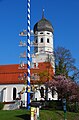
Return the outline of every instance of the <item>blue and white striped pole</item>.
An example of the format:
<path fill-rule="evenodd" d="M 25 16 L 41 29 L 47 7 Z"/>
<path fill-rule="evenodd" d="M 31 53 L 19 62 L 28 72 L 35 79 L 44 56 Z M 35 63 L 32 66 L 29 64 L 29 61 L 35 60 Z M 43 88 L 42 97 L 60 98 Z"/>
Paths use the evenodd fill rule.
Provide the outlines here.
<path fill-rule="evenodd" d="M 27 89 L 28 87 L 27 94 L 27 108 L 29 111 L 30 107 L 29 105 L 30 103 L 30 0 L 27 0 Z"/>

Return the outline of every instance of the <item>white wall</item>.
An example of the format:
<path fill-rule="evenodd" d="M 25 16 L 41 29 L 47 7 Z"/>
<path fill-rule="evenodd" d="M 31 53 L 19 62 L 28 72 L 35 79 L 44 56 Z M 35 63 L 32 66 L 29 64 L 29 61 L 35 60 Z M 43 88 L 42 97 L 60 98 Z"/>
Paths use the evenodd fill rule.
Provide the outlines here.
<path fill-rule="evenodd" d="M 13 101 L 13 88 L 16 88 L 16 98 L 20 97 L 19 96 L 18 94 L 21 90 L 22 92 L 23 87 L 25 87 L 25 85 L 23 84 L 10 84 L 8 85 L 0 85 L 0 102 L 9 102 Z M 37 89 L 34 93 L 34 97 L 32 98 L 37 98 L 37 100 L 41 100 L 41 97 L 40 90 L 42 86 L 44 89 L 44 97 L 45 99 L 46 90 L 45 85 L 42 85 L 38 86 L 37 84 Z M 49 88 L 48 91 L 47 100 L 51 99 L 52 100 L 57 100 L 58 98 L 58 96 L 56 92 L 53 98 L 52 96 L 52 94 Z M 20 99 L 24 101 L 24 99 L 26 104 L 27 99 L 26 101 L 27 97 L 26 93 L 25 93 L 23 94 L 22 95 L 22 99 Z M 26 106 L 26 105 L 25 104 L 25 106 Z"/>
<path fill-rule="evenodd" d="M 13 88 L 16 88 L 16 98 L 20 97 L 18 95 L 18 94 L 23 88 L 25 85 L 23 84 L 8 84 L 6 85 L 0 85 L 0 101 L 2 102 L 6 101 L 4 102 L 8 102 L 13 101 Z"/>
<path fill-rule="evenodd" d="M 42 86 L 44 89 L 44 99 L 46 95 L 46 89 L 45 85 L 42 85 L 38 86 L 37 84 L 37 89 L 34 94 L 34 98 L 37 98 L 37 100 L 43 100 L 43 98 L 41 98 L 40 90 Z M 58 95 L 55 91 L 53 98 L 52 96 L 52 93 L 50 89 L 51 88 L 48 88 L 47 95 L 47 96 L 46 100 L 50 100 L 48 99 L 53 100 L 57 100 L 58 99 Z"/>
<path fill-rule="evenodd" d="M 52 32 L 46 31 L 39 31 L 41 32 L 37 32 L 37 36 L 34 37 L 34 41 L 35 40 L 37 39 L 38 43 L 37 48 L 38 46 L 38 53 L 40 53 L 41 49 L 45 52 L 46 51 L 54 52 L 53 51 L 53 36 Z M 41 38 L 43 38 L 43 43 L 40 42 Z M 47 44 L 47 39 L 48 37 L 50 42 L 48 43 Z M 35 54 L 37 51 L 36 49 Z M 42 33 L 44 34 L 41 34 Z M 48 35 L 48 33 L 49 33 L 49 34 Z"/>

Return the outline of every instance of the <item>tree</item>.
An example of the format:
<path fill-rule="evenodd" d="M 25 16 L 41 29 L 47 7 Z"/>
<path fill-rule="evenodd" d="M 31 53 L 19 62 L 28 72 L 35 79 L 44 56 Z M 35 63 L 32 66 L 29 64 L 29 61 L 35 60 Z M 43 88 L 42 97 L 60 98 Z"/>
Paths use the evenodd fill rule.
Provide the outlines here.
<path fill-rule="evenodd" d="M 72 57 L 70 50 L 67 49 L 63 47 L 57 47 L 57 49 L 55 49 L 55 72 L 56 70 L 55 74 L 58 75 L 65 75 L 66 77 L 71 76 L 71 79 L 72 77 L 74 81 L 75 80 L 79 78 L 79 71 L 77 67 L 75 65 L 75 59 L 73 58 Z"/>
<path fill-rule="evenodd" d="M 78 95 L 77 89 L 78 91 L 78 84 L 77 86 L 76 82 L 72 81 L 70 78 L 66 78 L 65 76 L 58 75 L 60 76 L 54 76 L 52 81 L 48 81 L 46 84 L 46 86 L 50 88 L 51 92 L 52 90 L 57 92 L 58 96 L 59 97 L 57 98 L 63 100 L 61 99 L 66 98 L 69 102 L 69 100 L 76 99 Z"/>
<path fill-rule="evenodd" d="M 50 88 L 51 91 L 56 91 L 58 94 L 58 99 L 61 99 L 66 98 L 68 100 L 77 100 L 77 99 L 79 95 L 78 93 L 79 89 L 78 85 L 74 80 L 78 79 L 79 77 L 79 71 L 75 65 L 75 60 L 76 59 L 72 58 L 71 52 L 67 49 L 66 49 L 63 47 L 58 47 L 55 51 L 55 74 L 52 80 L 53 81 L 48 81 L 46 84 L 46 86 Z"/>

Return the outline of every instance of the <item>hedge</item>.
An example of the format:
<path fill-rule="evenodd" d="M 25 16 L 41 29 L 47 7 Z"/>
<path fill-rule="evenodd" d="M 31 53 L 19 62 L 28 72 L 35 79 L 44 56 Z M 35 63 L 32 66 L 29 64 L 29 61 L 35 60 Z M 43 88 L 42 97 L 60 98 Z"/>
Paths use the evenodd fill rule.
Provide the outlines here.
<path fill-rule="evenodd" d="M 2 110 L 4 106 L 4 105 L 1 101 L 0 103 L 0 110 Z"/>

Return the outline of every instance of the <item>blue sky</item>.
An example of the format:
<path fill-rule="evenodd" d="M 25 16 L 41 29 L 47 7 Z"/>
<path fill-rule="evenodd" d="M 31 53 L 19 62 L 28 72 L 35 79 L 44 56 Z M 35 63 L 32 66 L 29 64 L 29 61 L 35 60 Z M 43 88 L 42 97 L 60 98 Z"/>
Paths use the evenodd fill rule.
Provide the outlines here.
<path fill-rule="evenodd" d="M 51 22 L 54 28 L 54 45 L 55 47 L 60 46 L 62 46 L 70 50 L 72 54 L 73 58 L 77 59 L 76 60 L 76 65 L 79 69 L 79 0 L 31 0 L 31 29 L 33 29 L 34 24 L 42 18 L 42 11 L 43 7 L 45 10 L 44 14 L 47 19 Z M 27 29 L 27 0 L 0 0 L 0 65 L 7 64 L 16 64 L 20 62 L 20 57 L 19 59 L 20 52 L 22 52 L 24 48 L 21 49 L 18 45 L 20 40 L 25 39 L 21 37 L 20 38 L 19 34 L 23 29 Z M 33 39 L 32 37 L 31 39 Z"/>

